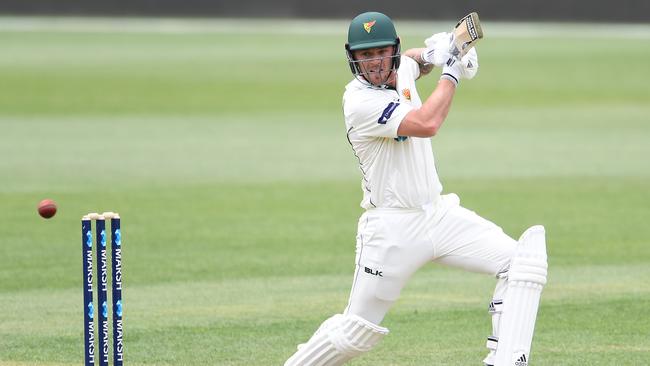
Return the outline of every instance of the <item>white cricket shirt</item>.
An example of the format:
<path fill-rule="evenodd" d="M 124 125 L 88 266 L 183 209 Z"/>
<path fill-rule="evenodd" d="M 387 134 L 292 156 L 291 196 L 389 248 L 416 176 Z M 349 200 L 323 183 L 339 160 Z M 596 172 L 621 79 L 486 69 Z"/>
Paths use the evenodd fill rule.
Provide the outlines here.
<path fill-rule="evenodd" d="M 435 166 L 430 138 L 398 137 L 397 132 L 400 123 L 409 111 L 422 105 L 415 86 L 415 81 L 419 75 L 419 67 L 416 61 L 406 56 L 401 56 L 401 63 L 397 73 L 397 90 L 371 87 L 355 79 L 346 86 L 343 98 L 343 108 L 348 139 L 357 158 L 362 176 L 362 187 L 364 196 L 360 206 L 366 209 L 377 208 L 412 208 L 434 203 L 439 200 L 442 189 Z"/>

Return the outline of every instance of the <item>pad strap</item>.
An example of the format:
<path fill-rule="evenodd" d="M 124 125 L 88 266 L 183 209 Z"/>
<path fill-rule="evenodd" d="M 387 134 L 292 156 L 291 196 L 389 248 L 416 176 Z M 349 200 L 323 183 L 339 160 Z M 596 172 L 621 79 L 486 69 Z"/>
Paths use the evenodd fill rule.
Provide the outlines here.
<path fill-rule="evenodd" d="M 502 313 L 503 309 L 503 300 L 497 299 L 495 299 L 491 302 L 490 302 L 488 310 L 490 314 L 498 314 Z"/>
<path fill-rule="evenodd" d="M 498 341 L 498 337 L 490 336 L 491 337 L 487 337 L 486 347 L 490 350 L 492 351 L 496 351 L 497 349 Z"/>

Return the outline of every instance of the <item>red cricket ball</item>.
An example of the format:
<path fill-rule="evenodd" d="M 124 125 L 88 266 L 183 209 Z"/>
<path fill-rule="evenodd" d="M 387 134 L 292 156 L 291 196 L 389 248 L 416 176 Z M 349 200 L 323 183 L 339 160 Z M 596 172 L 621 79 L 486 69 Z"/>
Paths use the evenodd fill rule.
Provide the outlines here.
<path fill-rule="evenodd" d="M 48 219 L 52 217 L 56 214 L 57 210 L 57 206 L 55 202 L 53 200 L 49 199 L 43 199 L 38 205 L 38 212 L 40 216 L 46 219 Z"/>

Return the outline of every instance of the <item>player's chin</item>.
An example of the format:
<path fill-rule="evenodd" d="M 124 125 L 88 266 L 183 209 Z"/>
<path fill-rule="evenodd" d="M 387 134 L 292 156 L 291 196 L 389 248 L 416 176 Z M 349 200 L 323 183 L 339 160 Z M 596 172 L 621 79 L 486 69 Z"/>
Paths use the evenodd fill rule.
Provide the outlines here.
<path fill-rule="evenodd" d="M 368 75 L 369 77 L 369 82 L 374 85 L 376 86 L 380 86 L 386 83 L 388 78 L 390 74 L 390 72 L 373 72 Z"/>

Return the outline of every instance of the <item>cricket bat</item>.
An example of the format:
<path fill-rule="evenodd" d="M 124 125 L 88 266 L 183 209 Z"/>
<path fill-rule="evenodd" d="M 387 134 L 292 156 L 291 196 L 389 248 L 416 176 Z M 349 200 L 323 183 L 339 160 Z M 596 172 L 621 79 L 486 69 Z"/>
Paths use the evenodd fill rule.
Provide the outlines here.
<path fill-rule="evenodd" d="M 451 54 L 460 60 L 478 41 L 483 38 L 483 33 L 477 12 L 473 12 L 459 20 L 453 31 L 453 39 L 450 51 Z"/>

